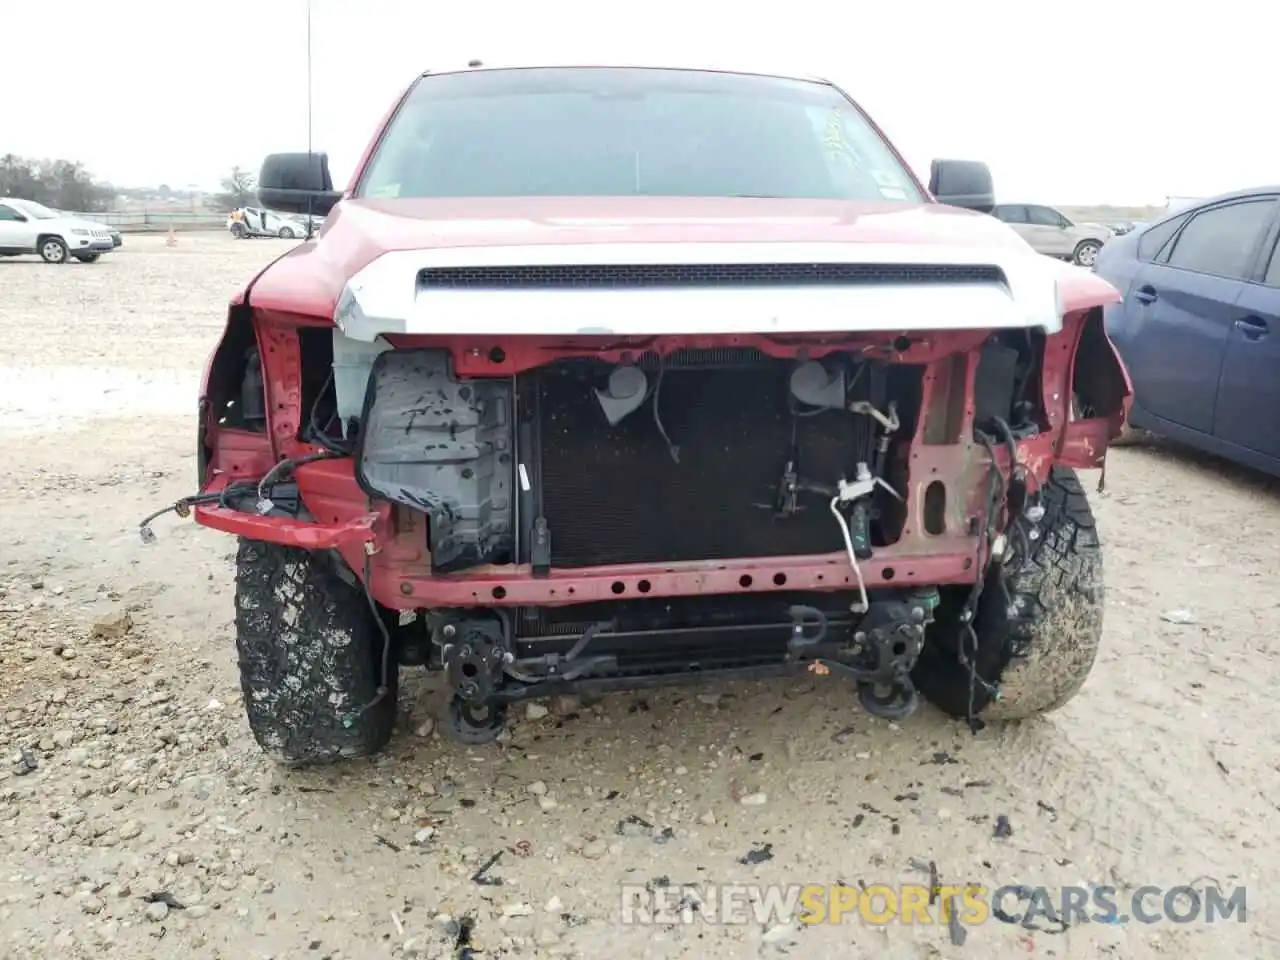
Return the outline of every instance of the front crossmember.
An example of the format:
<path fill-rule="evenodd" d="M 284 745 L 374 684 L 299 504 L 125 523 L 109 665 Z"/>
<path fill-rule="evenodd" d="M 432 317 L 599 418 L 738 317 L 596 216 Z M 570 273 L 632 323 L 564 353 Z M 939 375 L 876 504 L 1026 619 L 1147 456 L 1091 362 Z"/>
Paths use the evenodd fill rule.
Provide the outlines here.
<path fill-rule="evenodd" d="M 777 677 L 806 672 L 818 676 L 841 675 L 855 681 L 860 701 L 869 714 L 898 721 L 915 711 L 919 699 L 909 675 L 920 653 L 938 601 L 936 588 L 874 596 L 865 614 L 834 613 L 800 603 L 787 608 L 787 621 L 758 621 L 629 628 L 611 620 L 593 623 L 576 635 L 531 640 L 514 638 L 507 619 L 467 611 L 437 616 L 431 632 L 451 696 L 446 727 L 453 738 L 473 744 L 491 741 L 503 730 L 511 703 L 561 694 L 601 694 L 692 683 Z"/>

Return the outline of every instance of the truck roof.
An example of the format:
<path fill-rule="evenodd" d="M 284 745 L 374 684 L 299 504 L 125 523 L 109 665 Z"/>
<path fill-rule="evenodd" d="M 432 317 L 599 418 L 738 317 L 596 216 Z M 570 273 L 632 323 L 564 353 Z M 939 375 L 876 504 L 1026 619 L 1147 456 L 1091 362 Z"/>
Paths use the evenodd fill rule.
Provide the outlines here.
<path fill-rule="evenodd" d="M 492 63 L 476 60 L 464 63 L 425 70 L 420 76 L 484 71 L 530 69 L 585 69 L 688 70 L 718 73 L 759 76 L 827 84 L 832 83 L 827 78 L 787 70 L 769 69 L 759 65 L 753 69 L 744 64 L 732 65 L 710 65 L 706 63 L 692 64 L 677 62 L 620 63 L 600 62 L 508 61 Z"/>

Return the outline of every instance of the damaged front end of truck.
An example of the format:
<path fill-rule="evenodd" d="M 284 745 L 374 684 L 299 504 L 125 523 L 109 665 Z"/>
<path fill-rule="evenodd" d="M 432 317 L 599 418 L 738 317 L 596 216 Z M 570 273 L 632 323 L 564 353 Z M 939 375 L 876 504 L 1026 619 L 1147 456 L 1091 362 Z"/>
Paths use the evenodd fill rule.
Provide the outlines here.
<path fill-rule="evenodd" d="M 321 690 L 303 705 L 279 692 L 290 685 L 246 681 L 246 700 L 259 742 L 288 761 L 376 750 L 390 733 L 398 668 L 416 664 L 443 671 L 449 688 L 448 732 L 476 744 L 499 734 L 510 703 L 560 693 L 600 693 L 684 682 L 798 673 L 848 678 L 868 712 L 897 720 L 915 710 L 920 692 L 977 728 L 1032 645 L 1052 642 L 1020 606 L 1046 543 L 1066 535 L 1055 517 L 1081 525 L 1073 470 L 1099 468 L 1125 420 L 1131 388 L 1100 318 L 1110 288 L 1083 274 L 1071 277 L 1029 255 L 989 259 L 881 251 L 759 250 L 740 243 L 724 249 L 504 249 L 496 257 L 392 250 L 349 278 L 327 316 L 251 290 L 236 303 L 206 371 L 200 401 L 198 495 L 182 502 L 200 524 L 240 536 L 237 617 L 241 662 L 260 660 Z M 1068 677 L 1031 696 L 1030 713 L 1074 692 Z M 1100 572 L 1081 569 L 1081 591 L 1100 590 Z M 315 741 L 298 746 L 299 726 Z"/>

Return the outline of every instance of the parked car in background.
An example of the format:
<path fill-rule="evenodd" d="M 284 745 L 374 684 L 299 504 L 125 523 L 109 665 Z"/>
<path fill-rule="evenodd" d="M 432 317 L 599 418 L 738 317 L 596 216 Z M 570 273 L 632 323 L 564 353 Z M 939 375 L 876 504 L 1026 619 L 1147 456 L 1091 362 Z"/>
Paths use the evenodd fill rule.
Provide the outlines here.
<path fill-rule="evenodd" d="M 293 217 L 289 217 L 257 207 L 246 206 L 233 211 L 227 221 L 227 228 L 237 238 L 262 237 L 277 237 L 285 239 L 292 239 L 305 237 L 308 231 L 304 221 Z"/>
<path fill-rule="evenodd" d="M 1095 223 L 1075 223 L 1053 207 L 1030 204 L 999 204 L 992 211 L 992 215 L 1011 226 L 1039 253 L 1073 262 L 1080 266 L 1091 267 L 1098 252 L 1106 242 L 1114 236 L 1114 232 L 1107 226 Z"/>
<path fill-rule="evenodd" d="M 1108 224 L 1112 232 L 1116 236 L 1121 236 L 1129 233 L 1136 229 L 1142 225 L 1142 221 L 1125 221 L 1123 222 Z"/>
<path fill-rule="evenodd" d="M 121 233 L 118 228 L 109 224 L 101 223 L 90 216 L 80 219 L 89 219 L 106 231 L 112 241 L 113 248 L 117 248 L 121 246 L 123 241 Z M 54 210 L 59 216 L 77 218 L 77 214 L 71 211 L 59 210 Z"/>
<path fill-rule="evenodd" d="M 33 201 L 14 198 L 0 198 L 0 256 L 38 255 L 48 263 L 65 263 L 72 259 L 84 262 L 94 262 L 104 253 L 113 250 L 115 245 L 107 228 L 100 224 L 49 208 Z"/>
<path fill-rule="evenodd" d="M 1094 270 L 1122 293 L 1123 303 L 1106 307 L 1105 326 L 1129 369 L 1135 392 L 1131 425 L 1280 476 L 1280 263 L 1280 190 L 1279 186 L 1242 191 L 1195 203 L 1105 245 Z"/>

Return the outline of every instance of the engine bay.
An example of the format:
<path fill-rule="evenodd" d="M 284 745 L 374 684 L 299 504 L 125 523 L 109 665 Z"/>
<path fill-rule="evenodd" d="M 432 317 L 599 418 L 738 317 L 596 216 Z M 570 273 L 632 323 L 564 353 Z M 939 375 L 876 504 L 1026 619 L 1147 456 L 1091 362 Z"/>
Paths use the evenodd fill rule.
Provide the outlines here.
<path fill-rule="evenodd" d="M 905 455 L 920 409 L 922 368 L 836 352 L 818 359 L 776 359 L 748 347 L 682 350 L 663 356 L 645 352 L 618 364 L 588 357 L 562 360 L 507 378 L 457 378 L 447 351 L 427 349 L 384 351 L 372 362 L 355 451 L 357 480 L 366 493 L 426 513 L 433 572 L 448 573 L 481 565 L 521 563 L 538 570 L 829 553 L 847 549 L 860 560 L 899 538 L 904 520 Z"/>

